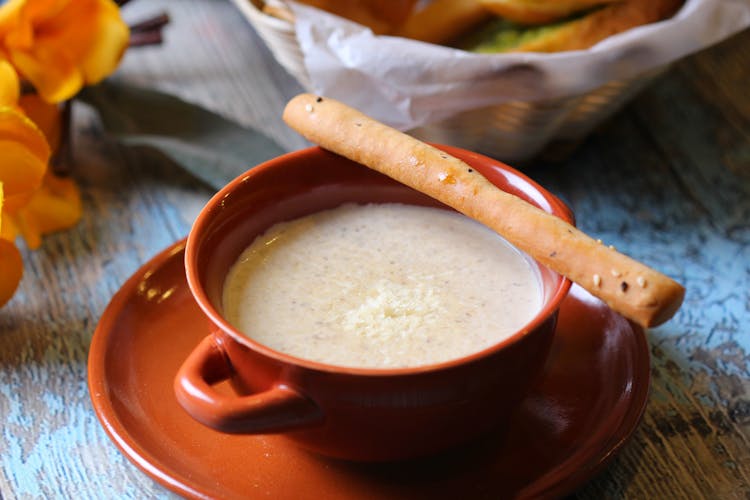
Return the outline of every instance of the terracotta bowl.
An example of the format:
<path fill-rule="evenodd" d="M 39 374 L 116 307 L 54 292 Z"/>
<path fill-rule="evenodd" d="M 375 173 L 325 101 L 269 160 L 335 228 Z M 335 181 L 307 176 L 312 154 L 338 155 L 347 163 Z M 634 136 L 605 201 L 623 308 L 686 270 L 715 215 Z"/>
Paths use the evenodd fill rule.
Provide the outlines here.
<path fill-rule="evenodd" d="M 254 238 L 276 223 L 350 202 L 396 202 L 439 207 L 442 204 L 383 175 L 320 148 L 309 148 L 268 161 L 234 180 L 212 198 L 199 215 L 188 237 L 185 262 L 187 278 L 192 294 L 208 320 L 207 335 L 180 368 L 173 385 L 179 402 L 190 415 L 209 427 L 231 433 L 283 433 L 306 449 L 337 458 L 365 461 L 380 461 L 411 458 L 430 454 L 467 441 L 493 429 L 501 429 L 543 366 L 553 337 L 559 308 L 570 287 L 570 281 L 540 266 L 544 296 L 543 307 L 532 321 L 509 338 L 476 354 L 433 365 L 400 369 L 363 369 L 328 365 L 297 358 L 271 349 L 244 336 L 223 319 L 221 298 L 224 279 L 231 265 Z M 470 164 L 500 188 L 516 195 L 572 223 L 572 214 L 562 202 L 522 174 L 493 159 L 452 147 L 438 146 Z"/>

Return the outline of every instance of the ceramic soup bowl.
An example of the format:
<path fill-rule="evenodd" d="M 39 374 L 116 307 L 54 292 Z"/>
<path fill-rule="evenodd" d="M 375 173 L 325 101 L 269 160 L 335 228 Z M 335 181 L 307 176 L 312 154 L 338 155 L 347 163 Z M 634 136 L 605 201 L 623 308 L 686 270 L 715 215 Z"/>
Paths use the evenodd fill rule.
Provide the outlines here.
<path fill-rule="evenodd" d="M 227 272 L 244 249 L 273 224 L 348 203 L 396 202 L 428 206 L 442 206 L 439 202 L 370 169 L 316 147 L 275 158 L 248 171 L 216 194 L 199 214 L 187 240 L 185 269 L 191 292 L 208 319 L 207 336 L 194 350 L 177 373 L 174 386 L 178 401 L 190 415 L 207 426 L 228 433 L 283 433 L 305 448 L 327 456 L 357 461 L 379 461 L 412 458 L 429 454 L 463 443 L 492 429 L 501 428 L 542 369 L 552 341 L 559 308 L 570 287 L 570 281 L 539 265 L 544 300 L 538 314 L 523 328 L 493 346 L 467 356 L 433 365 L 394 369 L 348 368 L 300 359 L 259 344 L 234 328 L 222 317 L 222 291 Z M 562 202 L 522 174 L 495 160 L 453 147 L 438 146 L 476 168 L 494 184 L 572 223 L 572 214 Z"/>

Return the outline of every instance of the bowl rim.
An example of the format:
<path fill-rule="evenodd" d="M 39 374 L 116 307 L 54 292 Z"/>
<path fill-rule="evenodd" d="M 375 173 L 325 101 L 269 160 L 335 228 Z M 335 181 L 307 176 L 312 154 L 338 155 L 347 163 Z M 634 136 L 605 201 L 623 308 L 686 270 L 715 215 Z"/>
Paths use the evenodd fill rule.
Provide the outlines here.
<path fill-rule="evenodd" d="M 323 373 L 384 377 L 392 377 L 446 370 L 482 360 L 520 341 L 540 328 L 557 313 L 572 284 L 568 278 L 550 270 L 559 279 L 549 297 L 534 317 L 516 332 L 485 348 L 467 355 L 439 362 L 408 367 L 387 368 L 360 367 L 329 364 L 298 357 L 272 348 L 245 335 L 229 323 L 213 305 L 202 285 L 198 270 L 197 260 L 199 243 L 196 235 L 204 233 L 211 223 L 214 207 L 221 204 L 226 197 L 251 178 L 268 169 L 280 168 L 302 158 L 311 158 L 332 153 L 316 145 L 276 157 L 251 168 L 228 183 L 207 202 L 196 218 L 188 235 L 185 250 L 185 268 L 188 285 L 195 301 L 212 324 L 207 330 L 208 335 L 222 334 L 257 353 L 283 364 Z M 456 156 L 469 163 L 473 161 L 484 162 L 517 178 L 531 188 L 549 204 L 550 210 L 543 209 L 562 218 L 571 224 L 575 223 L 572 211 L 557 197 L 521 172 L 498 160 L 457 147 L 440 144 L 431 144 L 436 147 Z M 541 268 L 546 267 L 522 251 L 520 252 Z"/>

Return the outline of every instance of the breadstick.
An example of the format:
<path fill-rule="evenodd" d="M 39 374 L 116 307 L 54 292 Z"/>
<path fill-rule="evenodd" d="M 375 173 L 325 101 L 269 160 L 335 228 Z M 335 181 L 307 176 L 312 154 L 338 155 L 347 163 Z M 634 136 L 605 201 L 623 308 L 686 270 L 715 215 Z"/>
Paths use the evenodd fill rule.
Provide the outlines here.
<path fill-rule="evenodd" d="M 367 166 L 430 196 L 489 227 L 542 264 L 577 283 L 621 314 L 646 327 L 660 324 L 672 317 L 681 304 L 685 289 L 672 279 L 617 251 L 588 236 L 570 224 L 497 187 L 464 162 L 438 149 L 383 124 L 333 99 L 301 94 L 289 101 L 283 113 L 285 122 L 309 140 L 326 149 Z"/>

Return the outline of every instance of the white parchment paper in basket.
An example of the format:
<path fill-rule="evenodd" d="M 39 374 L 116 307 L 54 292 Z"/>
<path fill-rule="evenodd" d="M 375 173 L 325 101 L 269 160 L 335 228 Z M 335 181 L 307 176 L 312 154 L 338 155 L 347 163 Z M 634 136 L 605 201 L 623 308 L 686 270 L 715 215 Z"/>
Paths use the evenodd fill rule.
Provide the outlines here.
<path fill-rule="evenodd" d="M 548 54 L 475 54 L 400 38 L 374 35 L 367 28 L 304 5 L 288 2 L 296 17 L 295 29 L 312 87 L 311 91 L 341 100 L 394 127 L 405 130 L 446 118 L 459 112 L 514 100 L 528 101 L 578 95 L 611 81 L 632 78 L 648 70 L 660 67 L 715 43 L 750 26 L 750 0 L 687 0 L 682 9 L 671 19 L 658 23 L 642 26 L 609 38 L 587 50 Z"/>

